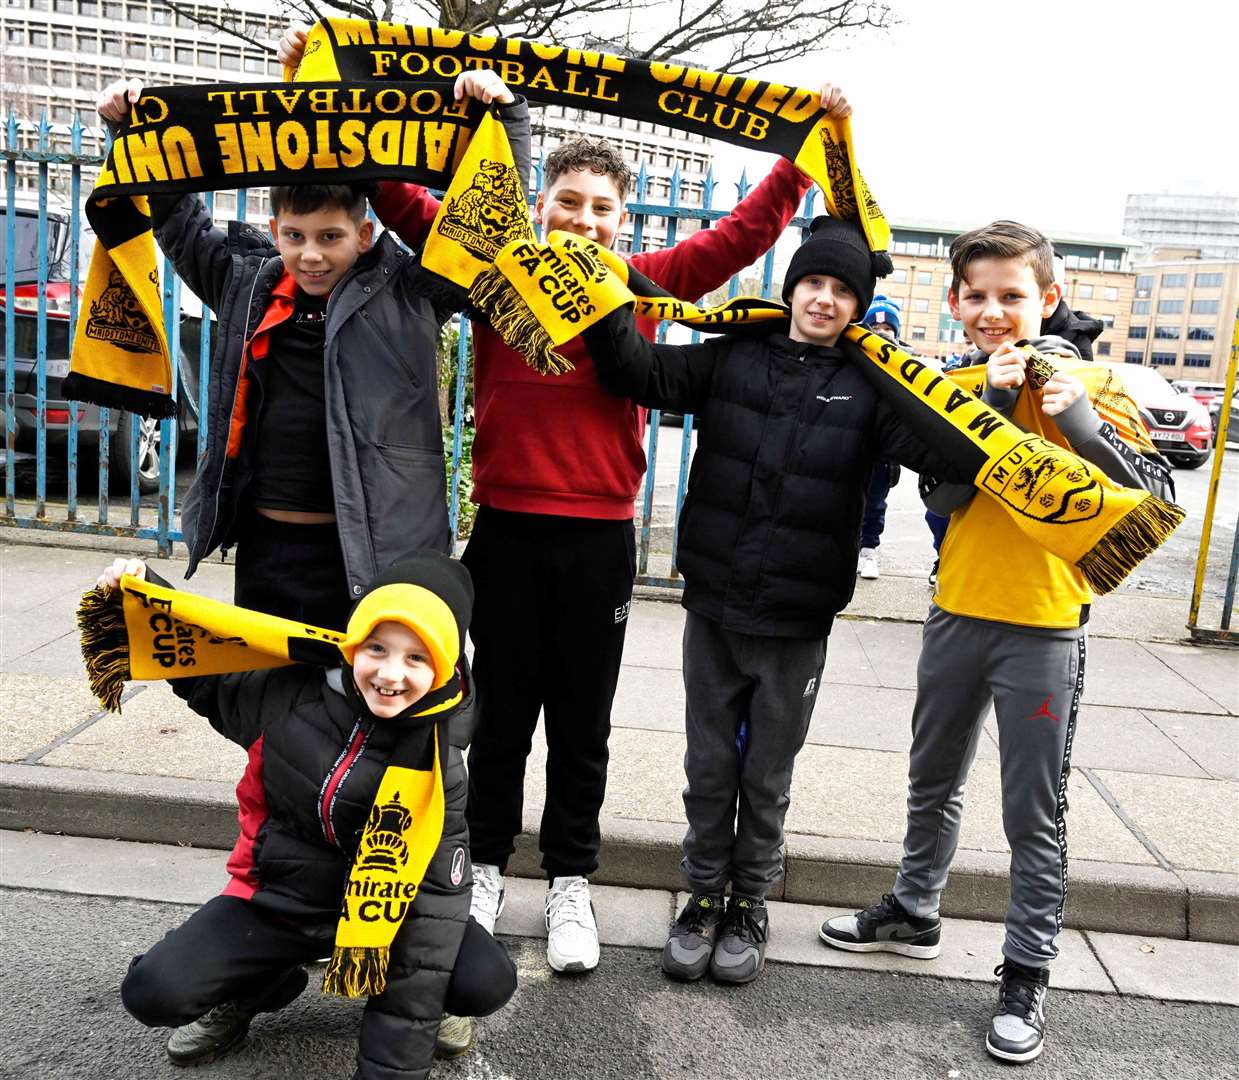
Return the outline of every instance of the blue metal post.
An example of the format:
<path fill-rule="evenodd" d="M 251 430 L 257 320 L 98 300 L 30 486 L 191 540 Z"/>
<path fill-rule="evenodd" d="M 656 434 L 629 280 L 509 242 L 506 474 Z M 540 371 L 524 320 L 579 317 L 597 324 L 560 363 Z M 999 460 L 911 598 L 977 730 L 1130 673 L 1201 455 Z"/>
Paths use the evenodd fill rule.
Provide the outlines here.
<path fill-rule="evenodd" d="M 74 340 L 79 309 L 79 278 L 81 211 L 81 165 L 76 160 L 71 167 L 71 187 L 69 254 L 70 263 L 69 272 L 70 291 L 69 300 L 69 340 L 71 348 Z M 67 404 L 69 412 L 67 479 L 67 520 L 76 522 L 78 506 L 78 473 L 79 439 L 78 403 L 70 400 Z M 81 155 L 82 124 L 75 109 L 71 131 L 71 151 L 75 158 Z"/>
<path fill-rule="evenodd" d="M 457 355 L 456 395 L 453 422 L 452 476 L 451 482 L 449 516 L 453 545 L 459 537 L 459 501 L 460 473 L 462 454 L 462 438 L 468 367 L 468 349 L 470 330 L 469 321 L 462 316 L 459 320 Z"/>
<path fill-rule="evenodd" d="M 44 159 L 38 162 L 37 271 L 36 390 L 36 502 L 35 517 L 42 518 L 46 516 L 47 448 L 46 438 L 47 404 L 46 369 L 47 365 L 47 307 L 46 292 L 49 273 L 47 249 L 48 245 L 47 193 L 48 183 L 48 162 Z M 38 145 L 40 154 L 47 154 L 49 147 L 49 126 L 47 112 L 45 108 L 41 113 L 38 129 Z"/>
<path fill-rule="evenodd" d="M 15 274 L 14 257 L 16 245 L 15 201 L 16 197 L 16 158 L 10 157 L 6 163 L 6 228 L 5 301 L 6 307 L 5 364 L 5 492 L 6 514 L 9 518 L 15 517 L 15 454 L 16 432 L 15 403 Z M 16 118 L 10 107 L 6 124 L 7 148 L 14 152 L 18 150 Z"/>
<path fill-rule="evenodd" d="M 175 411 L 173 417 L 160 420 L 160 442 L 159 449 L 160 479 L 158 509 L 158 549 L 160 554 L 166 557 L 172 553 L 172 521 L 175 510 L 175 501 L 178 419 Z M 178 399 L 180 340 L 180 279 L 176 276 L 171 260 L 165 257 L 163 265 L 162 282 L 163 313 L 171 362 L 171 395 L 175 403 Z"/>
<path fill-rule="evenodd" d="M 208 435 L 208 413 L 211 351 L 211 333 L 212 323 L 210 310 L 202 303 L 201 310 L 198 363 L 199 372 L 198 383 L 198 424 L 196 454 L 196 463 L 200 466 L 205 459 Z M 215 192 L 206 192 L 204 200 L 208 215 L 213 218 L 215 196 Z"/>

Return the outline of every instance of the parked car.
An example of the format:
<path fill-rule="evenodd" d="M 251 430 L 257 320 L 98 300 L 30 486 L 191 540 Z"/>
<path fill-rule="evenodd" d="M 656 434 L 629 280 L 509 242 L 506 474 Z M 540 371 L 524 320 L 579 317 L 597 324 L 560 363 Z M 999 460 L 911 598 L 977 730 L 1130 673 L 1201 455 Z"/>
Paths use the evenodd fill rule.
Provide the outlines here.
<path fill-rule="evenodd" d="M 1212 406 L 1224 396 L 1225 386 L 1221 383 L 1181 379 L 1175 380 L 1170 384 L 1177 390 L 1190 395 L 1203 405 L 1215 421 L 1217 416 Z M 1216 422 L 1214 424 L 1213 429 L 1214 439 L 1216 443 Z"/>
<path fill-rule="evenodd" d="M 1156 369 L 1132 364 L 1113 364 L 1139 409 L 1154 444 L 1173 465 L 1196 469 L 1208 459 L 1213 441 L 1213 428 L 1207 408 L 1191 395 L 1179 392 Z"/>
<path fill-rule="evenodd" d="M 37 439 L 37 383 L 38 283 L 17 284 L 11 306 L 0 279 L 0 340 L 11 334 L 14 345 L 14 417 L 16 428 L 15 451 L 23 457 L 34 453 Z M 69 337 L 70 282 L 50 280 L 46 287 L 46 437 L 49 457 L 66 455 L 70 422 L 69 403 L 62 397 L 61 382 L 68 373 L 71 344 Z M 109 472 L 119 490 L 129 490 L 135 466 L 141 493 L 152 493 L 159 488 L 160 422 L 115 409 L 109 411 Z M 202 319 L 181 314 L 179 446 L 191 445 L 197 429 L 198 385 L 198 337 Z M 80 449 L 97 454 L 99 444 L 100 412 L 96 406 L 78 403 L 76 408 Z M 130 450 L 135 424 L 137 428 L 136 464 L 132 459 Z"/>
<path fill-rule="evenodd" d="M 1226 436 L 1226 449 L 1239 448 L 1239 392 L 1232 396 Z M 1223 398 L 1219 396 L 1214 401 L 1210 408 L 1210 412 L 1215 438 L 1218 427 Z"/>

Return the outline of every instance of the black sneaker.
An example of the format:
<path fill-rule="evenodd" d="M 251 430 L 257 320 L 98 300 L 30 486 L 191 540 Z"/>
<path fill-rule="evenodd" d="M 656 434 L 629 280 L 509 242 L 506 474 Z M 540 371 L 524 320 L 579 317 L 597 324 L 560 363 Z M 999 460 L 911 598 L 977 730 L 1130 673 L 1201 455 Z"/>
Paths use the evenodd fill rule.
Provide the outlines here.
<path fill-rule="evenodd" d="M 710 960 L 710 972 L 715 981 L 730 984 L 740 984 L 752 981 L 760 974 L 763 967 L 768 933 L 768 913 L 764 900 L 733 893 L 729 901 L 717 933 L 717 939 Z"/>
<path fill-rule="evenodd" d="M 932 959 L 940 954 L 941 921 L 937 918 L 921 918 L 910 915 L 892 894 L 885 894 L 879 902 L 854 915 L 836 917 L 823 922 L 818 934 L 826 944 L 839 949 L 856 952 L 884 951 L 919 959 Z"/>
<path fill-rule="evenodd" d="M 1045 1023 L 1045 1000 L 1049 983 L 1049 967 L 1029 968 L 1007 959 L 995 969 L 995 975 L 1000 976 L 998 1010 L 991 1020 L 986 1038 L 986 1049 L 993 1056 L 1006 1061 L 1025 1062 L 1035 1059 L 1042 1053 Z"/>
<path fill-rule="evenodd" d="M 662 970 L 676 980 L 693 981 L 700 979 L 709 967 L 717 929 L 724 914 L 724 898 L 722 894 L 706 895 L 694 893 L 672 924 L 662 955 Z"/>
<path fill-rule="evenodd" d="M 177 1028 L 172 1033 L 166 1045 L 167 1055 L 172 1063 L 179 1066 L 195 1066 L 209 1063 L 224 1055 L 244 1039 L 254 1017 L 261 1012 L 274 1012 L 286 1006 L 301 994 L 308 982 L 308 975 L 303 967 L 294 967 L 280 975 L 272 985 L 256 996 L 224 1003 L 213 1008 L 197 1020 Z"/>

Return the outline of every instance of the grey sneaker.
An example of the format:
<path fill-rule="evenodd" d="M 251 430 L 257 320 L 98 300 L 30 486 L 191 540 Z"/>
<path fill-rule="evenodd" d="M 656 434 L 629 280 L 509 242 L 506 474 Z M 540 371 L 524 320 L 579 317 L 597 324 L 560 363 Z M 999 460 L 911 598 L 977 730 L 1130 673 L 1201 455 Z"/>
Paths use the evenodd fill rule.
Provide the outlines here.
<path fill-rule="evenodd" d="M 709 967 L 717 929 L 724 914 L 724 898 L 722 894 L 711 895 L 693 893 L 672 925 L 662 955 L 662 971 L 672 978 L 683 981 L 695 981 L 703 976 Z"/>
<path fill-rule="evenodd" d="M 715 981 L 730 984 L 742 984 L 754 980 L 762 971 L 768 935 L 768 913 L 764 900 L 732 893 L 717 934 L 717 940 L 710 960 L 710 972 Z"/>
<path fill-rule="evenodd" d="M 1048 968 L 1028 968 L 1007 959 L 994 970 L 1000 978 L 998 1010 L 991 1020 L 986 1039 L 986 1049 L 993 1056 L 1006 1061 L 1025 1062 L 1035 1059 L 1042 1052 L 1045 1026 L 1045 998 L 1048 991 L 1049 977 Z"/>
<path fill-rule="evenodd" d="M 172 1063 L 179 1066 L 193 1066 L 209 1063 L 224 1055 L 244 1039 L 254 1017 L 259 1013 L 277 1011 L 292 1002 L 301 994 L 308 982 L 308 975 L 303 967 L 294 967 L 285 972 L 266 990 L 256 997 L 227 1002 L 213 1008 L 197 1020 L 173 1030 L 166 1046 L 167 1054 Z"/>
<path fill-rule="evenodd" d="M 452 1059 L 467 1053 L 471 1047 L 475 1032 L 475 1021 L 473 1017 L 466 1017 L 443 1013 L 437 1033 L 434 1056 L 441 1059 Z"/>
<path fill-rule="evenodd" d="M 879 902 L 854 915 L 836 917 L 823 922 L 818 935 L 828 945 L 843 950 L 857 952 L 884 951 L 919 959 L 932 959 L 940 954 L 941 921 L 937 918 L 922 918 L 910 915 L 892 894 L 885 894 Z"/>

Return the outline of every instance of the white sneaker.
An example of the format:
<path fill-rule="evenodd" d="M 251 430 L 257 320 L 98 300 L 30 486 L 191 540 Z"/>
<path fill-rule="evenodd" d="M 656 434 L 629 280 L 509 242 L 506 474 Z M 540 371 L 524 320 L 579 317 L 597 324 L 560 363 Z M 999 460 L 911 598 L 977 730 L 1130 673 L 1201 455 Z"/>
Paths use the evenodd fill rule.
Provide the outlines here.
<path fill-rule="evenodd" d="M 581 876 L 554 877 L 548 890 L 545 908 L 545 917 L 548 934 L 547 945 L 547 957 L 550 967 L 557 972 L 585 972 L 595 968 L 599 960 L 599 942 L 596 922 L 587 879 Z"/>
<path fill-rule="evenodd" d="M 862 548 L 859 553 L 858 566 L 858 571 L 860 578 L 868 580 L 877 579 L 880 575 L 877 551 L 873 548 Z"/>
<path fill-rule="evenodd" d="M 493 936 L 496 922 L 503 910 L 505 898 L 504 879 L 497 865 L 475 863 L 472 868 L 473 872 L 473 887 L 470 913 L 480 926 Z"/>

